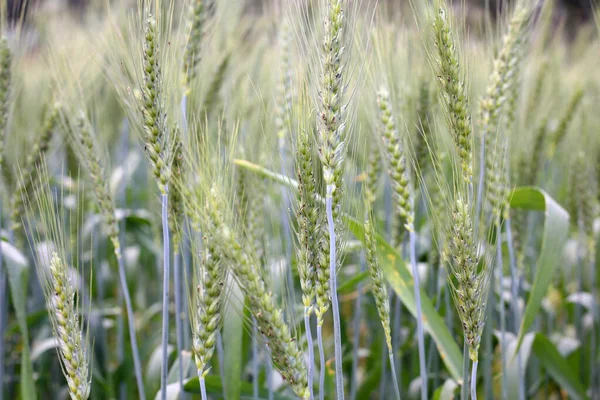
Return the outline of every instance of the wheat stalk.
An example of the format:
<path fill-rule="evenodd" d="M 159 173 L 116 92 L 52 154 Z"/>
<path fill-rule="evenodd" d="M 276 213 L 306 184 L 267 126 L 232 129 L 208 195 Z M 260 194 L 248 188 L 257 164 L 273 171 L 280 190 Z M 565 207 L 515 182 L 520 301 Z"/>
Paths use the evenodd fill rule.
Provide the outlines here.
<path fill-rule="evenodd" d="M 318 152 L 323 168 L 323 178 L 326 185 L 326 216 L 328 229 L 326 233 L 329 241 L 329 290 L 333 314 L 336 388 L 337 399 L 342 400 L 344 396 L 344 384 L 342 364 L 341 329 L 339 318 L 339 306 L 337 296 L 337 282 L 336 277 L 339 261 L 337 257 L 336 236 L 339 232 L 334 228 L 340 210 L 343 188 L 343 172 L 342 163 L 346 150 L 346 125 L 345 108 L 343 104 L 343 98 L 346 87 L 343 58 L 345 27 L 345 18 L 341 0 L 328 0 L 325 21 L 325 33 L 322 44 L 321 65 L 321 77 L 320 81 L 317 125 L 318 135 Z M 318 332 L 320 349 L 322 353 L 321 331 L 322 327 L 322 317 L 324 306 L 327 302 L 317 297 Z M 320 398 L 323 399 L 323 373 L 325 365 L 321 365 L 320 388 Z M 317 290 L 317 296 L 325 290 Z"/>
<path fill-rule="evenodd" d="M 161 194 L 161 219 L 163 235 L 163 279 L 162 342 L 161 385 L 161 399 L 166 400 L 167 394 L 168 354 L 169 304 L 170 256 L 170 241 L 168 217 L 169 209 L 168 201 L 169 193 L 169 182 L 170 176 L 167 143 L 166 114 L 164 110 L 163 99 L 161 87 L 162 83 L 162 77 L 159 58 L 158 45 L 159 40 L 156 21 L 152 15 L 146 20 L 143 50 L 142 110 L 144 139 L 146 143 L 146 154 L 153 168 L 153 173 Z"/>

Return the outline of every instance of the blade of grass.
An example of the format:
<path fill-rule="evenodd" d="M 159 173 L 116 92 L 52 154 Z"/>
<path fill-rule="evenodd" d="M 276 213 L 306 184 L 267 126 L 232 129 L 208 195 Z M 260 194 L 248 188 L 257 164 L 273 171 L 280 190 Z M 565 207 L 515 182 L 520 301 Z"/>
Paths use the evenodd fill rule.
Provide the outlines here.
<path fill-rule="evenodd" d="M 26 307 L 27 286 L 29 271 L 29 266 L 25 256 L 9 243 L 0 241 L 0 250 L 3 254 L 8 277 L 10 292 L 15 310 L 20 331 L 22 344 L 21 357 L 20 384 L 21 398 L 24 400 L 34 400 L 37 398 L 34 383 L 32 362 L 30 357 L 29 336 Z"/>
<path fill-rule="evenodd" d="M 534 321 L 543 299 L 554 276 L 555 269 L 560 261 L 560 256 L 569 231 L 569 214 L 543 190 L 535 187 L 520 187 L 513 190 L 510 207 L 538 211 L 543 211 L 545 218 L 541 249 L 535 270 L 535 275 L 533 283 L 519 330 L 517 351 L 527 330 Z"/>

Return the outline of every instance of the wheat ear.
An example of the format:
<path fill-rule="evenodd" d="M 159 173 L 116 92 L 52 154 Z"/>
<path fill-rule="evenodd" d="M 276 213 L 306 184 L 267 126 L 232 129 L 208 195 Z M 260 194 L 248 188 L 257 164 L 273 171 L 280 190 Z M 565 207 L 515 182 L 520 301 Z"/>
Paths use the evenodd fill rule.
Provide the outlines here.
<path fill-rule="evenodd" d="M 319 154 L 323 168 L 323 176 L 326 186 L 326 203 L 327 235 L 329 243 L 329 290 L 333 314 L 336 388 L 337 399 L 342 400 L 344 396 L 344 381 L 342 364 L 341 331 L 337 293 L 337 282 L 336 275 L 339 262 L 337 256 L 336 235 L 340 232 L 334 228 L 340 212 L 343 188 L 343 169 L 342 164 L 346 151 L 346 119 L 343 99 L 346 86 L 343 57 L 344 47 L 345 23 L 342 0 L 328 0 L 325 21 L 325 34 L 322 45 L 321 62 L 322 66 L 319 93 L 320 101 L 317 121 L 319 149 Z M 317 315 L 319 322 L 317 329 L 322 330 L 322 310 L 317 309 Z M 324 388 L 320 386 L 320 396 L 322 399 Z M 325 366 L 321 364 L 321 375 Z M 322 339 L 318 343 L 322 348 Z M 319 338 L 322 333 L 318 332 Z"/>
<path fill-rule="evenodd" d="M 247 246 L 243 246 L 224 216 L 221 209 L 225 203 L 219 194 L 217 188 L 213 186 L 208 194 L 204 213 L 203 226 L 208 236 L 214 238 L 214 247 L 231 268 L 249 302 L 252 314 L 256 321 L 260 332 L 268 342 L 273 363 L 298 396 L 303 399 L 310 399 L 310 391 L 308 387 L 306 367 L 297 343 L 290 333 L 290 328 L 284 320 L 282 311 L 276 307 L 272 293 L 268 290 L 264 281 L 258 264 Z"/>
<path fill-rule="evenodd" d="M 468 97 L 462 69 L 459 60 L 459 56 L 452 31 L 447 8 L 441 1 L 436 1 L 438 8 L 433 21 L 433 29 L 435 37 L 435 43 L 438 53 L 437 67 L 436 71 L 452 133 L 456 150 L 460 158 L 463 179 L 472 187 L 473 175 L 473 155 L 472 151 L 473 137 Z"/>
<path fill-rule="evenodd" d="M 27 155 L 24 168 L 21 172 L 22 177 L 17 184 L 11 198 L 11 224 L 12 235 L 19 232 L 22 227 L 21 218 L 24 212 L 24 196 L 26 196 L 32 191 L 40 161 L 48 150 L 53 133 L 56 128 L 60 111 L 60 104 L 56 103 L 52 107 L 47 114 L 40 133 L 36 138 L 30 151 Z"/>
<path fill-rule="evenodd" d="M 119 235 L 119 227 L 116 218 L 116 212 L 112 197 L 110 193 L 104 173 L 92 135 L 91 127 L 83 114 L 77 119 L 74 135 L 79 144 L 78 153 L 80 160 L 85 166 L 93 183 L 94 194 L 108 229 L 108 235 L 113 245 L 119 271 L 119 280 L 126 308 L 134 366 L 139 398 L 143 400 L 145 396 L 141 363 L 136 335 L 135 316 L 126 278 L 126 272 Z"/>
<path fill-rule="evenodd" d="M 419 274 L 416 261 L 416 234 L 414 224 L 414 196 L 411 184 L 411 178 L 408 169 L 406 156 L 404 152 L 401 139 L 397 131 L 392 107 L 387 89 L 383 88 L 377 93 L 377 100 L 379 111 L 380 129 L 382 136 L 388 168 L 389 175 L 395 195 L 397 212 L 409 234 L 409 254 L 414 283 L 414 291 L 416 308 L 417 330 L 419 354 L 421 385 L 421 400 L 427 400 L 427 374 L 421 300 Z"/>
<path fill-rule="evenodd" d="M 10 186 L 12 179 L 11 171 L 6 168 L 6 162 L 4 157 L 6 140 L 8 133 L 7 129 L 9 112 L 9 103 L 12 77 L 11 66 L 12 58 L 8 43 L 5 37 L 0 38 L 0 173 L 3 178 L 3 182 L 5 189 Z"/>
<path fill-rule="evenodd" d="M 163 107 L 163 100 L 161 87 L 162 81 L 158 49 L 159 39 L 156 20 L 151 15 L 146 21 L 143 54 L 142 108 L 144 139 L 146 143 L 146 154 L 152 166 L 154 175 L 161 193 L 161 218 L 163 238 L 163 271 L 162 328 L 161 399 L 166 400 L 167 394 L 168 348 L 169 314 L 170 249 L 170 241 L 168 217 L 169 175 L 169 165 L 166 144 L 166 116 Z"/>
<path fill-rule="evenodd" d="M 55 251 L 49 263 L 50 276 L 48 292 L 49 312 L 58 345 L 63 371 L 67 381 L 70 395 L 72 400 L 84 400 L 89 397 L 91 384 L 90 380 L 89 363 L 83 337 L 82 326 L 78 316 L 75 297 L 75 292 L 70 279 L 68 267 Z"/>
<path fill-rule="evenodd" d="M 0 176 L 2 180 L 0 187 L 8 189 L 11 183 L 11 173 L 6 167 L 6 163 L 4 158 L 6 138 L 8 133 L 7 128 L 9 105 L 9 96 L 11 81 L 11 54 L 5 37 L 0 40 Z M 7 274 L 5 269 L 2 251 L 0 251 L 0 293 L 2 303 L 0 306 L 0 360 L 4 360 L 5 338 L 4 338 L 6 315 L 8 314 L 7 295 Z M 0 392 L 4 391 L 4 363 L 0 361 Z M 0 229 L 1 231 L 4 216 L 3 211 L 3 203 L 6 197 L 2 196 L 0 199 Z"/>
<path fill-rule="evenodd" d="M 307 363 L 308 371 L 308 383 L 311 400 L 313 396 L 313 377 L 314 355 L 310 325 L 310 316 L 312 311 L 315 294 L 315 279 L 319 250 L 315 243 L 314 236 L 321 229 L 316 201 L 314 195 L 317 189 L 315 180 L 310 137 L 306 131 L 300 131 L 298 135 L 298 141 L 296 155 L 296 174 L 298 183 L 296 216 L 298 223 L 297 235 L 298 239 L 297 258 L 297 266 L 300 279 L 304 309 L 305 332 L 307 339 L 309 359 Z"/>

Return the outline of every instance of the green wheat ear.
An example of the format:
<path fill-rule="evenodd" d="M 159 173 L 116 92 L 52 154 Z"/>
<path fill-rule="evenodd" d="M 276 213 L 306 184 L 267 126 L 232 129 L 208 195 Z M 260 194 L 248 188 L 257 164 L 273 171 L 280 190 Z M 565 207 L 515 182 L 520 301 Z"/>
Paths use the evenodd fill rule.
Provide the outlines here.
<path fill-rule="evenodd" d="M 6 162 L 4 157 L 5 151 L 5 145 L 8 132 L 7 128 L 9 109 L 10 94 L 12 77 L 11 66 L 12 57 L 6 38 L 2 37 L 0 40 L 0 172 L 4 180 L 4 187 L 7 188 L 11 185 L 12 181 L 11 171 L 6 168 Z"/>
<path fill-rule="evenodd" d="M 53 134 L 56 129 L 61 108 L 60 104 L 56 103 L 49 111 L 42 126 L 40 134 L 36 137 L 30 152 L 27 155 L 24 167 L 21 171 L 22 178 L 17 184 L 11 198 L 11 212 L 12 229 L 13 233 L 19 233 L 22 227 L 21 220 L 24 210 L 24 197 L 31 194 L 41 161 L 48 150 Z"/>
<path fill-rule="evenodd" d="M 66 380 L 70 398 L 74 400 L 85 400 L 89 397 L 91 388 L 91 372 L 85 333 L 88 329 L 83 322 L 84 309 L 80 306 L 80 297 L 73 281 L 66 254 L 70 254 L 69 241 L 65 234 L 69 226 L 64 226 L 65 216 L 59 213 L 55 207 L 54 195 L 49 183 L 49 176 L 43 157 L 36 168 L 35 191 L 22 194 L 26 218 L 31 226 L 35 227 L 29 240 L 33 250 L 37 244 L 51 242 L 55 250 L 50 254 L 43 254 L 35 259 L 36 268 L 43 289 L 47 304 L 47 309 L 57 347 L 63 374 Z M 80 215 L 72 215 L 69 220 L 79 221 Z M 21 175 L 21 187 L 26 176 Z M 79 209 L 74 214 L 81 213 Z M 82 205 L 77 203 L 78 208 Z"/>
<path fill-rule="evenodd" d="M 169 180 L 169 163 L 167 157 L 166 138 L 166 117 L 164 109 L 162 93 L 162 77 L 158 49 L 159 40 L 156 20 L 151 16 L 146 20 L 145 38 L 143 48 L 143 62 L 142 105 L 143 127 L 146 153 L 153 168 L 153 173 L 162 194 L 166 193 Z"/>
<path fill-rule="evenodd" d="M 477 249 L 469 205 L 459 196 L 454 203 L 451 215 L 451 225 L 448 231 L 447 242 L 451 260 L 451 273 L 448 279 L 456 279 L 456 283 L 451 283 L 452 292 L 460 318 L 469 349 L 469 356 L 472 361 L 478 361 L 478 352 L 484 325 L 485 307 L 484 301 L 487 296 L 488 274 L 484 271 L 478 271 L 479 258 L 477 254 Z"/>
<path fill-rule="evenodd" d="M 442 93 L 442 97 L 453 136 L 455 147 L 461 161 L 461 167 L 464 181 L 471 184 L 473 180 L 473 134 L 470 113 L 470 108 L 463 70 L 460 64 L 458 51 L 452 31 L 447 8 L 443 2 L 436 1 L 437 9 L 433 21 L 434 40 L 438 53 L 436 73 L 438 77 L 438 82 Z"/>
<path fill-rule="evenodd" d="M 201 52 L 202 42 L 206 32 L 205 31 L 208 17 L 212 11 L 214 4 L 214 0 L 193 0 L 190 5 L 190 9 L 188 13 L 188 32 L 184 50 L 183 63 L 183 86 L 187 95 L 190 90 L 190 85 L 196 76 L 198 67 L 202 56 Z"/>

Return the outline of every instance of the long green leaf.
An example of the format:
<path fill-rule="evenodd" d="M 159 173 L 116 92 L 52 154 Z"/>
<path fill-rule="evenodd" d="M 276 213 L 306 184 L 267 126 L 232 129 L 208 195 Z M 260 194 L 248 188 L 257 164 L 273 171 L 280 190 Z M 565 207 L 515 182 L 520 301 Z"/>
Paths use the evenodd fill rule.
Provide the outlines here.
<path fill-rule="evenodd" d="M 555 345 L 547 338 L 543 334 L 537 333 L 533 345 L 532 350 L 543 367 L 548 373 L 560 386 L 564 390 L 574 399 L 579 400 L 584 400 L 588 399 L 584 388 L 578 377 L 565 358 L 561 356 Z"/>
<path fill-rule="evenodd" d="M 25 400 L 36 400 L 35 383 L 33 376 L 33 369 L 30 354 L 29 338 L 27 320 L 26 306 L 27 288 L 29 272 L 29 266 L 26 258 L 13 246 L 6 242 L 0 240 L 0 250 L 3 254 L 7 270 L 11 296 L 21 334 L 22 344 L 20 382 L 21 398 Z"/>
<path fill-rule="evenodd" d="M 575 370 L 570 367 L 569 363 L 560 353 L 555 345 L 546 337 L 540 333 L 531 333 L 526 334 L 519 350 L 521 356 L 522 370 L 525 370 L 531 353 L 535 355 L 541 365 L 547 372 L 560 386 L 565 391 L 569 394 L 569 398 L 577 400 L 584 400 L 588 399 L 584 388 Z M 509 356 L 509 363 L 507 369 L 509 386 L 508 399 L 518 398 L 518 390 L 517 359 L 515 351 L 517 342 L 515 337 L 511 335 L 507 340 L 508 344 L 507 349 Z"/>
<path fill-rule="evenodd" d="M 539 211 L 543 211 L 545 216 L 542 244 L 536 267 L 534 280 L 519 331 L 517 349 L 521 346 L 525 334 L 535 318 L 554 275 L 557 266 L 560 261 L 560 256 L 568 235 L 569 225 L 569 214 L 543 190 L 535 187 L 520 187 L 515 189 L 512 195 L 510 206 L 514 208 Z"/>
<path fill-rule="evenodd" d="M 436 312 L 431 300 L 423 290 L 421 294 L 423 316 L 425 328 L 431 336 L 436 344 L 442 359 L 454 379 L 458 381 L 462 380 L 462 354 L 440 315 Z M 378 234 L 377 240 L 385 277 L 390 285 L 414 317 L 416 313 L 413 284 L 413 279 L 400 254 Z M 245 160 L 235 160 L 235 164 L 270 179 L 294 189 L 298 186 L 297 182 L 289 178 L 271 171 L 263 167 Z M 346 216 L 345 219 L 351 232 L 360 240 L 364 240 L 364 226 L 352 217 Z"/>

